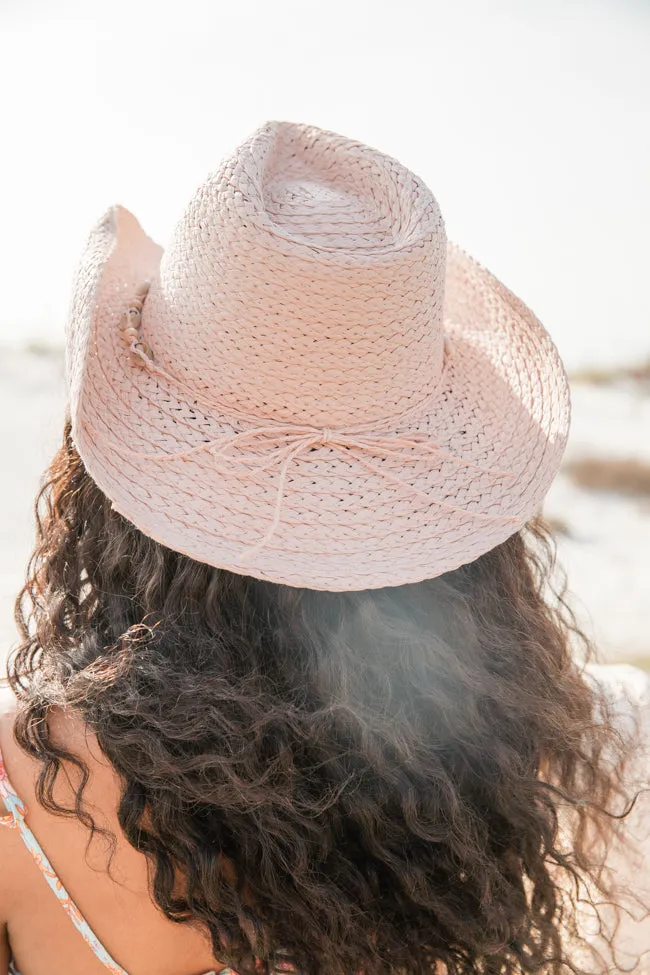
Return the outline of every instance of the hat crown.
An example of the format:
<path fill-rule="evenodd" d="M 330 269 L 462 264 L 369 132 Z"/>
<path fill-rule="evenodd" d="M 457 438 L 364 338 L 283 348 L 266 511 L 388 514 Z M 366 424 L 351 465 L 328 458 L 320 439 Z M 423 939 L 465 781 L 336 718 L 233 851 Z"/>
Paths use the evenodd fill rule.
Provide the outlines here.
<path fill-rule="evenodd" d="M 365 422 L 389 422 L 429 399 L 439 383 L 443 357 L 443 317 L 446 235 L 438 204 L 426 185 L 397 161 L 359 143 L 310 126 L 273 122 L 264 125 L 208 178 L 197 191 L 177 227 L 144 303 L 141 330 L 157 361 L 203 402 L 260 418 L 333 427 Z"/>

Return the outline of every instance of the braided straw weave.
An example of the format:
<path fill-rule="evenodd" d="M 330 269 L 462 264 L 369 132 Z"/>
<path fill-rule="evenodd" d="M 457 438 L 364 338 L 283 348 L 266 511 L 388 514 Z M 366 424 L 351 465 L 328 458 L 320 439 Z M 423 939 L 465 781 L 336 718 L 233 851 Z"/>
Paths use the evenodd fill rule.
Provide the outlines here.
<path fill-rule="evenodd" d="M 263 126 L 198 187 L 165 252 L 150 240 L 127 209 L 113 207 L 91 233 L 75 284 L 68 335 L 68 375 L 74 441 L 89 472 L 119 512 L 152 538 L 200 561 L 275 582 L 326 590 L 362 589 L 416 582 L 469 562 L 515 532 L 535 513 L 559 465 L 568 432 L 569 400 L 566 376 L 550 337 L 528 308 L 482 267 L 447 241 L 438 204 L 428 188 L 400 163 L 364 145 L 310 126 L 271 121 Z"/>

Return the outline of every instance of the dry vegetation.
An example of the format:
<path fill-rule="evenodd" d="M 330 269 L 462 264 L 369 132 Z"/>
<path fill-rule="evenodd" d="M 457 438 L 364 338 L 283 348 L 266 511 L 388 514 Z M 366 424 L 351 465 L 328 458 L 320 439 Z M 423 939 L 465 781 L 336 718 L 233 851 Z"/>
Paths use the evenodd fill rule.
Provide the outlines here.
<path fill-rule="evenodd" d="M 650 384 L 650 357 L 646 361 L 634 366 L 628 366 L 614 367 L 610 369 L 593 367 L 575 371 L 570 374 L 570 381 L 577 384 L 608 385 L 622 381 L 635 382 L 641 384 Z"/>
<path fill-rule="evenodd" d="M 650 654 L 646 655 L 638 656 L 626 659 L 622 662 L 646 671 L 650 671 Z"/>
<path fill-rule="evenodd" d="M 634 497 L 650 497 L 650 465 L 637 459 L 593 458 L 588 457 L 569 462 L 564 468 L 569 477 L 579 486 L 590 490 L 607 491 Z"/>
<path fill-rule="evenodd" d="M 64 348 L 60 345 L 50 344 L 47 342 L 39 340 L 33 340 L 26 343 L 24 347 L 26 352 L 31 355 L 41 358 L 45 358 L 63 362 L 64 356 Z"/>
<path fill-rule="evenodd" d="M 571 537 L 571 532 L 568 523 L 565 519 L 557 516 L 544 515 L 544 522 L 554 535 L 558 536 Z"/>

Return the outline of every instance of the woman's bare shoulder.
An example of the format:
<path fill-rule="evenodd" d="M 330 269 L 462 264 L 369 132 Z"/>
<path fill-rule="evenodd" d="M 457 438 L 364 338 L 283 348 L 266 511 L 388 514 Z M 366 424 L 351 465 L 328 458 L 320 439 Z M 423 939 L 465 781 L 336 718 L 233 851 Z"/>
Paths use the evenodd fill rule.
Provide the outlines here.
<path fill-rule="evenodd" d="M 0 829 L 0 973 L 6 954 L 6 937 L 3 933 L 3 926 L 6 922 L 11 903 L 16 893 L 16 878 L 21 861 L 21 851 L 16 829 Z M 17 700 L 5 682 L 0 682 L 0 753 L 3 757 L 11 750 L 13 741 L 13 728 L 17 707 Z M 0 818 L 9 815 L 1 795 L 0 797 Z"/>
<path fill-rule="evenodd" d="M 17 706 L 17 702 L 13 693 L 5 681 L 0 681 L 0 757 L 5 756 L 10 749 L 13 737 L 13 728 Z M 5 810 L 4 805 L 0 796 L 0 815 L 5 815 Z M 8 831 L 4 830 L 0 832 L 0 843 L 3 836 Z"/>

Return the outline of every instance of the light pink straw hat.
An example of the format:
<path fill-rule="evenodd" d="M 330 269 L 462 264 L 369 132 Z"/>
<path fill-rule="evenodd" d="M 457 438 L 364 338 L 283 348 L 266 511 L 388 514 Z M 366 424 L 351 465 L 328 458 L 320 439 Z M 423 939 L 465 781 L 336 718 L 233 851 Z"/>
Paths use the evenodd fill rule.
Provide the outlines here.
<path fill-rule="evenodd" d="M 434 577 L 474 559 L 516 532 L 537 510 L 561 461 L 569 424 L 568 382 L 554 345 L 532 312 L 480 265 L 447 241 L 438 203 L 424 183 L 400 163 L 364 145 L 311 126 L 270 121 L 237 149 L 197 190 L 165 251 L 147 237 L 130 211 L 113 207 L 91 233 L 76 281 L 68 339 L 68 371 L 73 438 L 88 471 L 119 512 L 148 536 L 197 560 L 273 582 L 324 590 L 348 590 L 392 586 Z"/>

